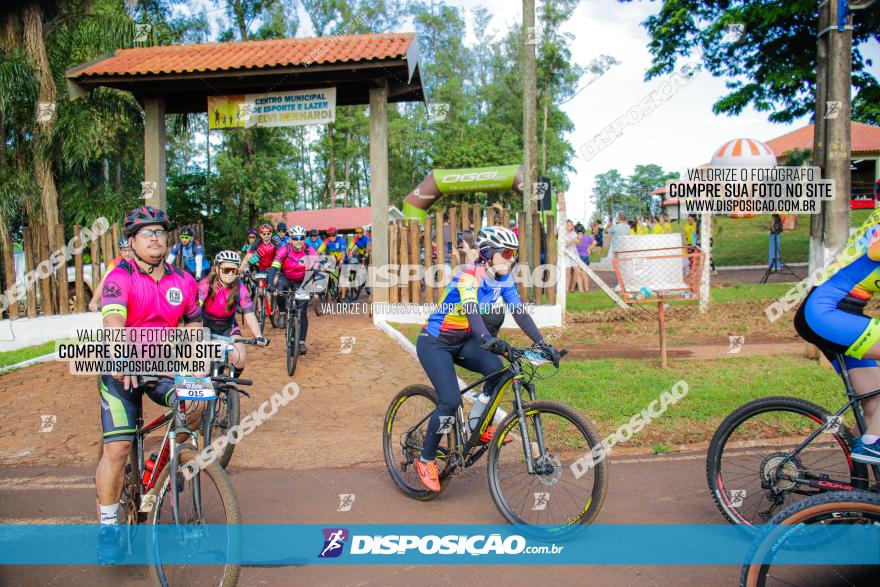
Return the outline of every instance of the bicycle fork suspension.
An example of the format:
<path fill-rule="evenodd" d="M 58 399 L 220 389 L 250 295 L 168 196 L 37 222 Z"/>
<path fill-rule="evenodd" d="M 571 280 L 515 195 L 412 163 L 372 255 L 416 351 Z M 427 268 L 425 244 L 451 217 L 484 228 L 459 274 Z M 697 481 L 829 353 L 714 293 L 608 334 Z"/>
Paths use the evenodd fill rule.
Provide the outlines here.
<path fill-rule="evenodd" d="M 530 401 L 535 401 L 535 395 L 534 386 L 530 383 L 523 384 L 520 379 L 515 379 L 512 383 L 514 398 L 514 410 L 518 418 L 522 444 L 524 453 L 526 457 L 526 463 L 528 472 L 531 476 L 537 473 L 535 467 L 537 459 L 543 457 L 545 453 L 545 446 L 542 428 L 539 414 L 534 414 L 535 424 L 535 432 L 536 436 L 535 441 L 538 447 L 538 455 L 533 454 L 532 445 L 532 441 L 529 435 L 528 427 L 521 397 L 521 389 L 524 384 L 529 393 Z"/>

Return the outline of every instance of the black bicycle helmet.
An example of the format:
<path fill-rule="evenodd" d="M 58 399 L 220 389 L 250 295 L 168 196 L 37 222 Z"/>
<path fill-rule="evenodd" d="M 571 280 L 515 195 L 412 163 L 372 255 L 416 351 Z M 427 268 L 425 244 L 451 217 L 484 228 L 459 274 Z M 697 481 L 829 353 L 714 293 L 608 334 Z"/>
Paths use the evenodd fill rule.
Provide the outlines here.
<path fill-rule="evenodd" d="M 180 232 L 180 236 L 190 236 L 190 237 L 194 236 L 194 232 L 192 228 L 188 226 L 182 228 Z"/>
<path fill-rule="evenodd" d="M 171 222 L 165 211 L 149 206 L 143 206 L 131 210 L 127 215 L 124 222 L 124 232 L 125 236 L 132 236 L 142 227 L 150 225 L 160 225 L 166 230 L 170 230 Z"/>

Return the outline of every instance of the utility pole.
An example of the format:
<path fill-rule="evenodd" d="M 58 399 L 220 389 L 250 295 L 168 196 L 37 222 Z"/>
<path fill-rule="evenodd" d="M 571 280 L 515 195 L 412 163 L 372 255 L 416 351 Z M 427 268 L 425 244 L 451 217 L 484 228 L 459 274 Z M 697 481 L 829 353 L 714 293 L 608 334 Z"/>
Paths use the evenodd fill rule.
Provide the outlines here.
<path fill-rule="evenodd" d="M 537 180 L 536 143 L 537 122 L 536 117 L 537 102 L 536 81 L 536 47 L 538 36 L 535 24 L 535 0 L 523 0 L 523 141 L 523 185 L 522 193 L 525 222 L 520 228 L 520 240 L 525 242 L 525 258 L 519 261 L 528 264 L 532 258 L 532 233 L 535 228 L 532 224 L 533 200 L 534 185 Z M 533 290 L 528 289 L 528 297 L 532 298 Z"/>
<path fill-rule="evenodd" d="M 810 275 L 816 270 L 825 266 L 839 253 L 849 235 L 851 178 L 851 65 L 853 18 L 851 10 L 866 8 L 873 2 L 860 2 L 861 6 L 851 6 L 847 0 L 823 0 L 820 5 L 817 46 L 816 110 L 813 157 L 813 165 L 821 167 L 823 178 L 835 180 L 836 198 L 823 204 L 821 214 L 811 220 Z"/>

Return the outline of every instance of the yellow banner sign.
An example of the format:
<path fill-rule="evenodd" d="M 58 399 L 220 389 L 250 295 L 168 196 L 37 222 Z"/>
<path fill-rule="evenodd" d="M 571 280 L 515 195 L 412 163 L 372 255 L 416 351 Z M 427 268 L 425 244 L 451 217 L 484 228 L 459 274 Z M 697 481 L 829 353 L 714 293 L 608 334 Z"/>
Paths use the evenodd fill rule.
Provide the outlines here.
<path fill-rule="evenodd" d="M 260 127 L 273 127 L 328 124 L 335 121 L 336 95 L 336 88 L 323 88 L 323 89 L 257 94 L 221 96 L 208 96 L 209 129 Z"/>

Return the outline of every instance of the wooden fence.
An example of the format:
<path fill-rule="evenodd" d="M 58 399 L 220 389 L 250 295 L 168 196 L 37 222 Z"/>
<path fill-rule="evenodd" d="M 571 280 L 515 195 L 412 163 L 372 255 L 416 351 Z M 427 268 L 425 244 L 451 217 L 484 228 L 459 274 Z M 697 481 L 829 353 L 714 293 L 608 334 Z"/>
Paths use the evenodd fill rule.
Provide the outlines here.
<path fill-rule="evenodd" d="M 104 234 L 91 239 L 85 247 L 79 246 L 83 241 L 83 226 L 76 225 L 68 232 L 62 224 L 52 227 L 55 237 L 55 251 L 64 248 L 76 237 L 72 244 L 77 246 L 71 251 L 72 259 L 68 263 L 61 265 L 53 275 L 44 279 L 37 278 L 21 299 L 9 301 L 5 313 L 0 312 L 0 318 L 16 319 L 23 316 L 33 318 L 42 315 L 63 315 L 75 312 L 85 312 L 95 287 L 103 278 L 109 263 L 121 254 L 118 243 L 121 232 L 119 224 L 113 224 Z M 24 274 L 35 271 L 41 262 L 51 259 L 50 243 L 48 238 L 49 230 L 44 226 L 23 227 L 22 243 L 24 262 Z M 3 279 L 1 294 L 7 295 L 16 279 L 12 238 L 0 238 L 0 262 L 4 270 L 0 274 Z M 169 247 L 179 241 L 179 228 L 169 233 L 168 241 Z M 196 239 L 203 243 L 203 225 L 192 225 Z M 91 267 L 91 280 L 87 277 L 85 268 L 88 263 Z M 73 267 L 73 275 L 68 277 L 68 267 Z M 179 255 L 174 264 L 183 264 Z"/>
<path fill-rule="evenodd" d="M 428 269 L 433 266 L 450 266 L 454 268 L 465 263 L 456 246 L 455 238 L 458 232 L 470 230 L 476 234 L 482 227 L 490 225 L 509 226 L 510 218 L 509 211 L 490 207 L 486 212 L 489 218 L 484 218 L 483 208 L 477 204 L 463 204 L 427 216 L 421 226 L 415 219 L 389 222 L 389 261 L 391 272 L 399 277 L 400 285 L 389 288 L 389 302 L 429 304 L 438 303 L 444 288 L 434 285 L 435 281 L 441 283 L 449 278 L 448 268 L 442 273 Z M 540 254 L 543 245 L 545 252 L 544 264 L 554 266 L 557 262 L 557 236 L 554 216 L 547 216 L 543 230 L 535 230 L 533 235 L 532 258 L 525 260 L 525 243 L 520 239 L 519 264 L 528 268 L 529 275 L 534 275 L 534 270 L 541 265 Z M 556 286 L 542 287 L 538 284 L 530 287 L 521 282 L 517 287 L 523 301 L 552 305 L 556 303 Z M 422 265 L 426 278 L 419 280 L 407 278 L 413 273 L 393 268 L 407 265 L 412 266 Z M 525 213 L 519 213 L 516 219 L 517 227 L 525 223 Z M 534 213 L 533 226 L 540 227 L 540 214 Z M 540 283 L 547 283 L 549 276 L 546 271 L 542 271 Z M 426 247 L 426 243 L 432 242 L 432 247 Z"/>

